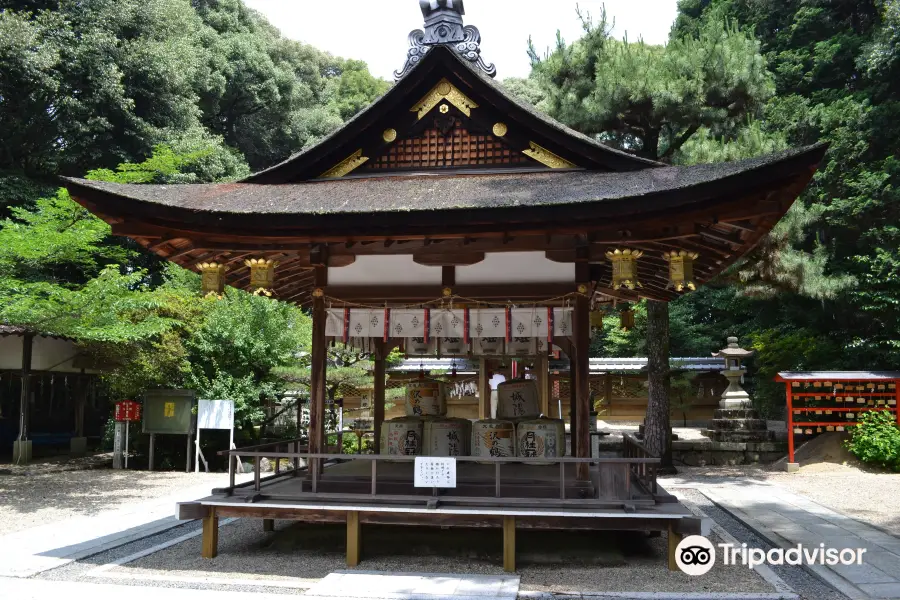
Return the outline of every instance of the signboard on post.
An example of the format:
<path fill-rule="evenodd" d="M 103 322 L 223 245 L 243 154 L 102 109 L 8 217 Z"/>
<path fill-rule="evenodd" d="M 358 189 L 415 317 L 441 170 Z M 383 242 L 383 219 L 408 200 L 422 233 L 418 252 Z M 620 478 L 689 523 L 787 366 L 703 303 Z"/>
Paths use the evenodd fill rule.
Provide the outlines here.
<path fill-rule="evenodd" d="M 140 420 L 141 416 L 141 405 L 131 400 L 126 400 L 115 403 L 114 421 L 116 421 L 114 443 L 114 450 L 113 467 L 119 469 L 128 467 L 130 422 Z M 124 435 L 124 450 L 123 452 L 122 436 Z"/>
<path fill-rule="evenodd" d="M 194 420 L 193 409 L 195 396 L 193 391 L 185 390 L 151 390 L 144 393 L 143 412 L 143 432 L 150 435 L 149 464 L 149 470 L 153 470 L 156 434 L 174 434 L 187 435 L 187 450 L 186 471 L 189 471 L 191 458 L 190 453 L 191 436 L 193 432 Z"/>
<path fill-rule="evenodd" d="M 452 457 L 415 457 L 414 487 L 449 488 L 456 488 L 456 460 Z"/>
<path fill-rule="evenodd" d="M 202 459 L 206 471 L 209 471 L 208 463 L 200 448 L 200 433 L 202 429 L 230 430 L 229 449 L 235 448 L 234 441 L 234 400 L 205 400 L 201 399 L 198 403 L 197 426 L 197 433 L 195 443 L 195 472 L 199 472 L 199 464 Z"/>

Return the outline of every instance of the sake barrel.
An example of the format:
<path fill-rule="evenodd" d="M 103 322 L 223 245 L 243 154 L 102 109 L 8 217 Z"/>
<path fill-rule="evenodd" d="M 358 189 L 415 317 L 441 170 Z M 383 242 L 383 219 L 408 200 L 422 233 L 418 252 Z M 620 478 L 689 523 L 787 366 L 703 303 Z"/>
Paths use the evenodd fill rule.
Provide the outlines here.
<path fill-rule="evenodd" d="M 499 419 L 486 419 L 477 421 L 472 424 L 472 440 L 471 447 L 473 456 L 490 457 L 515 457 L 515 427 L 512 422 Z"/>
<path fill-rule="evenodd" d="M 443 387 L 439 382 L 426 380 L 407 383 L 406 406 L 406 416 L 425 417 L 437 417 L 446 415 L 446 405 Z"/>
<path fill-rule="evenodd" d="M 540 409 L 537 386 L 535 380 L 517 380 L 501 383 L 497 387 L 498 397 L 497 412 L 497 419 L 537 418 L 540 414 Z"/>
<path fill-rule="evenodd" d="M 565 434 L 565 425 L 563 420 L 555 419 L 537 419 L 521 421 L 517 425 L 517 453 L 520 458 L 554 458 L 564 456 L 566 439 Z M 536 463 L 540 464 L 550 464 L 548 463 Z"/>
<path fill-rule="evenodd" d="M 382 426 L 381 443 L 381 453 L 389 455 L 411 455 L 418 456 L 422 455 L 424 431 L 424 423 L 422 419 L 411 417 L 400 417 L 384 422 Z"/>
<path fill-rule="evenodd" d="M 460 456 L 469 456 L 471 441 L 471 423 L 468 419 L 450 418 L 435 418 L 426 420 L 424 426 L 424 455 L 429 456 L 439 457 Z"/>

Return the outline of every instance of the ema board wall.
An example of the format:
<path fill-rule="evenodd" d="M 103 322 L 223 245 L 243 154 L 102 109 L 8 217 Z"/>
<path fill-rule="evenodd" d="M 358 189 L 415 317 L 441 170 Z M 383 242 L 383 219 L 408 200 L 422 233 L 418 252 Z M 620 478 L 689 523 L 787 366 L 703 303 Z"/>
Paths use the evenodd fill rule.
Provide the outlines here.
<path fill-rule="evenodd" d="M 74 366 L 75 359 L 79 352 L 77 346 L 71 341 L 55 338 L 37 336 L 33 339 L 32 371 L 49 371 L 61 373 L 80 373 L 81 369 Z M 10 335 L 8 336 L 0 336 L 0 370 L 7 371 L 20 371 L 22 367 L 22 349 L 23 337 L 18 335 Z M 85 373 L 96 374 L 96 370 L 85 369 Z"/>

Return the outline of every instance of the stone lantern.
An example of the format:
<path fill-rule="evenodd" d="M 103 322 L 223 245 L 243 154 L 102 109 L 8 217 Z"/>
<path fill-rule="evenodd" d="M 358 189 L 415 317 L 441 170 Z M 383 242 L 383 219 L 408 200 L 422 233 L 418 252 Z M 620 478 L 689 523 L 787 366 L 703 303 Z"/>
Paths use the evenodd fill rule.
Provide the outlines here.
<path fill-rule="evenodd" d="M 746 371 L 741 364 L 742 360 L 753 355 L 755 352 L 738 347 L 738 337 L 728 337 L 727 342 L 727 347 L 712 355 L 713 357 L 725 359 L 725 368 L 722 374 L 728 379 L 729 384 L 722 396 L 719 406 L 724 409 L 735 409 L 748 407 L 751 403 L 749 395 L 741 386 L 741 380 Z"/>

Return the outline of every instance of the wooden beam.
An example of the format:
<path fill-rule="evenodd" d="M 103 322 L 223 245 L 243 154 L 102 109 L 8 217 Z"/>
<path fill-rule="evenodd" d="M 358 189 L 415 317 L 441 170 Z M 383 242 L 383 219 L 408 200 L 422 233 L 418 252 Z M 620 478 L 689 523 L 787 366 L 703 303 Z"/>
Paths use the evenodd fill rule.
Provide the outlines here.
<path fill-rule="evenodd" d="M 201 557 L 207 559 L 212 559 L 217 556 L 218 540 L 218 516 L 216 512 L 216 508 L 211 506 L 208 509 L 207 515 L 203 518 L 202 527 L 202 542 Z"/>
<path fill-rule="evenodd" d="M 482 262 L 486 254 L 479 252 L 460 253 L 450 252 L 445 253 L 417 253 L 413 254 L 413 260 L 418 264 L 426 266 L 444 267 L 445 266 L 467 266 L 476 264 Z"/>
<path fill-rule="evenodd" d="M 505 572 L 512 573 L 516 572 L 516 535 L 515 530 L 516 524 L 516 520 L 515 516 L 504 516 L 502 528 L 503 536 L 503 567 Z"/>
<path fill-rule="evenodd" d="M 381 285 L 377 286 L 334 286 L 329 289 L 329 296 L 336 299 L 349 301 L 360 300 L 411 302 L 438 299 L 441 295 L 441 287 L 434 285 L 401 286 L 395 285 Z M 470 298 L 506 300 L 540 300 L 561 296 L 572 292 L 575 288 L 574 283 L 542 284 L 478 285 L 454 286 L 454 293 Z"/>
<path fill-rule="evenodd" d="M 696 233 L 702 237 L 713 240 L 725 243 L 725 244 L 742 246 L 745 243 L 739 233 L 726 233 L 715 230 L 707 226 L 696 225 Z"/>
<path fill-rule="evenodd" d="M 346 523 L 347 531 L 347 537 L 346 560 L 348 567 L 354 567 L 358 566 L 361 556 L 361 531 L 360 520 L 358 511 L 347 511 Z"/>
<path fill-rule="evenodd" d="M 538 378 L 540 407 L 541 413 L 547 417 L 550 417 L 549 406 L 550 398 L 551 394 L 550 389 L 549 356 L 545 354 L 539 357 L 536 366 Z"/>
<path fill-rule="evenodd" d="M 442 286 L 446 288 L 452 288 L 456 283 L 456 266 L 442 266 Z"/>

